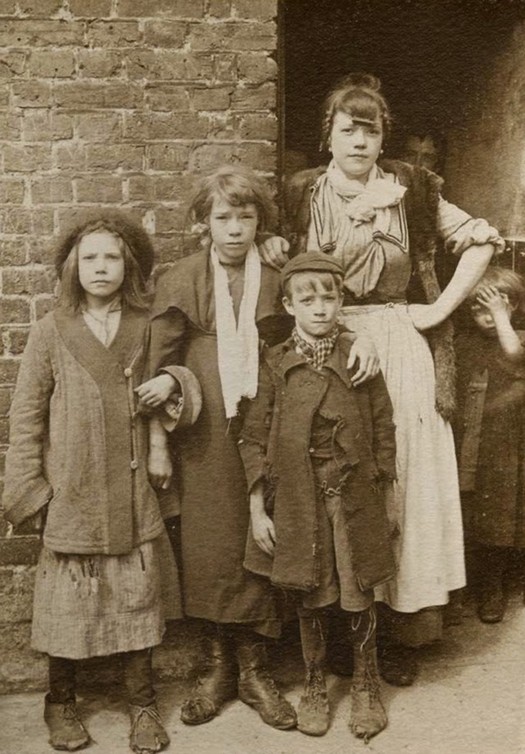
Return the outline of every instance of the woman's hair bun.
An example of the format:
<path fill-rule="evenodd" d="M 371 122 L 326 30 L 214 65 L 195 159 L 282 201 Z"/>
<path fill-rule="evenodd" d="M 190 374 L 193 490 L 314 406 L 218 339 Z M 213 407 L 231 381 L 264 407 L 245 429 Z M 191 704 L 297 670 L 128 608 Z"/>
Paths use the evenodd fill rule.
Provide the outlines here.
<path fill-rule="evenodd" d="M 373 74 L 361 72 L 354 73 L 350 73 L 341 78 L 336 84 L 335 89 L 355 87 L 370 90 L 368 91 L 381 92 L 381 82 L 379 78 Z"/>

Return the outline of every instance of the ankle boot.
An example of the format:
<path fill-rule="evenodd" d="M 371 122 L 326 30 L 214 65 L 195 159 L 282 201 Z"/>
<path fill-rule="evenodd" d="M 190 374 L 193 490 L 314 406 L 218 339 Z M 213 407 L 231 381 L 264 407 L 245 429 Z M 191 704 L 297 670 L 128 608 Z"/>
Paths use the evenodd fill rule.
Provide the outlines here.
<path fill-rule="evenodd" d="M 308 735 L 317 736 L 325 735 L 329 726 L 329 708 L 324 669 L 324 665 L 326 654 L 326 619 L 317 612 L 299 616 L 300 625 L 301 643 L 306 672 L 304 690 L 299 705 L 297 715 L 297 726 L 300 731 Z"/>
<path fill-rule="evenodd" d="M 242 701 L 255 709 L 266 724 L 281 730 L 294 728 L 297 723 L 296 713 L 293 707 L 280 693 L 267 668 L 266 650 L 263 638 L 248 629 L 241 627 L 236 627 L 233 633 L 236 647 L 236 655 L 239 669 L 238 696 Z"/>
<path fill-rule="evenodd" d="M 376 643 L 375 629 L 376 625 L 375 610 L 373 606 L 367 610 L 352 614 L 352 623 L 351 627 L 354 643 L 354 669 L 353 684 L 351 690 L 351 716 L 349 724 L 354 735 L 367 741 L 386 727 L 388 719 L 380 697 L 380 683 L 377 664 Z"/>
<path fill-rule="evenodd" d="M 72 751 L 86 747 L 90 741 L 89 735 L 78 714 L 75 697 L 76 676 L 76 666 L 75 661 L 67 658 L 49 656 L 48 662 L 49 692 L 45 697 L 44 718 L 48 728 L 50 737 L 49 742 L 54 749 Z"/>
<path fill-rule="evenodd" d="M 193 688 L 190 697 L 184 701 L 181 710 L 181 720 L 186 724 L 195 725 L 204 723 L 214 718 L 226 702 L 237 697 L 237 674 L 229 641 L 221 627 L 211 623 L 206 626 L 202 644 L 204 658 L 201 670 Z"/>
<path fill-rule="evenodd" d="M 507 549 L 500 547 L 492 547 L 484 546 L 479 548 L 479 561 L 481 565 L 479 573 L 478 615 L 481 621 L 487 623 L 496 623 L 502 621 L 505 613 L 506 605 L 506 597 L 503 587 L 503 580 L 507 556 Z"/>
<path fill-rule="evenodd" d="M 152 649 L 148 648 L 141 650 L 128 652 L 123 655 L 124 665 L 124 674 L 128 700 L 131 725 L 129 739 L 131 749 L 139 754 L 153 754 L 165 748 L 169 743 L 169 737 L 162 723 L 156 704 L 156 694 L 153 683 Z"/>

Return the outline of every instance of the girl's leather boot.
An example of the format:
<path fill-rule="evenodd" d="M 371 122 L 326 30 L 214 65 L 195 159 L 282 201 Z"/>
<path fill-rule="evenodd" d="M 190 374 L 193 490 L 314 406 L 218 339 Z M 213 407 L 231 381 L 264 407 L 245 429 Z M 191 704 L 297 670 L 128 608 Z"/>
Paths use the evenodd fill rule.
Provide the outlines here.
<path fill-rule="evenodd" d="M 354 644 L 354 669 L 353 682 L 351 690 L 351 715 L 349 724 L 352 732 L 357 738 L 363 738 L 366 742 L 386 727 L 388 719 L 380 697 L 380 683 L 377 663 L 376 642 L 376 623 L 375 610 L 373 606 L 367 610 L 351 614 L 351 631 Z"/>
<path fill-rule="evenodd" d="M 181 719 L 185 724 L 196 725 L 204 723 L 214 718 L 227 701 L 237 697 L 237 673 L 229 640 L 220 626 L 210 623 L 205 626 L 202 648 L 204 658 L 200 672 L 189 698 L 184 701 L 181 710 Z"/>
<path fill-rule="evenodd" d="M 236 655 L 239 669 L 238 690 L 238 695 L 241 700 L 255 709 L 265 723 L 277 729 L 284 730 L 296 727 L 297 719 L 293 706 L 282 696 L 277 687 L 267 668 L 266 650 L 263 638 L 248 629 L 241 627 L 236 627 L 233 633 L 236 649 Z"/>
<path fill-rule="evenodd" d="M 49 656 L 49 693 L 45 696 L 44 718 L 49 731 L 49 742 L 53 748 L 57 750 L 73 751 L 86 747 L 90 742 L 90 737 L 78 714 L 75 697 L 75 661 L 69 659 Z"/>
<path fill-rule="evenodd" d="M 124 654 L 124 673 L 129 705 L 130 725 L 130 748 L 138 754 L 153 754 L 162 750 L 168 745 L 170 740 L 161 720 L 156 703 L 156 694 L 153 683 L 152 650 L 148 648 L 142 650 L 129 652 Z"/>
<path fill-rule="evenodd" d="M 308 735 L 317 736 L 325 735 L 329 726 L 329 708 L 324 668 L 326 653 L 326 619 L 317 610 L 299 615 L 302 652 L 306 670 L 304 691 L 300 701 L 297 713 L 297 726 L 300 731 Z"/>

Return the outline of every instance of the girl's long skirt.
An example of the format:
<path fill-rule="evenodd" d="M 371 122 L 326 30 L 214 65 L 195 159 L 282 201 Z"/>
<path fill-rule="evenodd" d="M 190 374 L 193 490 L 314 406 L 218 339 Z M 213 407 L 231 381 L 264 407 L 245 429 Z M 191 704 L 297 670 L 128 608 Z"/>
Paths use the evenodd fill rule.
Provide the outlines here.
<path fill-rule="evenodd" d="M 32 631 L 32 647 L 53 656 L 78 659 L 143 649 L 161 643 L 166 619 L 182 618 L 177 568 L 167 534 L 163 533 L 154 540 L 142 544 L 125 555 L 72 555 L 54 552 L 46 548 L 42 549 L 36 573 Z"/>
<path fill-rule="evenodd" d="M 426 339 L 414 328 L 405 304 L 389 304 L 344 307 L 341 320 L 348 329 L 367 335 L 374 341 L 393 406 L 397 448 L 397 478 L 391 499 L 387 501 L 388 515 L 394 530 L 394 545 L 398 567 L 397 578 L 375 590 L 376 599 L 384 602 L 398 612 L 413 613 L 427 607 L 447 604 L 449 592 L 465 585 L 462 521 L 455 452 L 451 427 L 435 410 L 435 384 L 433 359 Z"/>

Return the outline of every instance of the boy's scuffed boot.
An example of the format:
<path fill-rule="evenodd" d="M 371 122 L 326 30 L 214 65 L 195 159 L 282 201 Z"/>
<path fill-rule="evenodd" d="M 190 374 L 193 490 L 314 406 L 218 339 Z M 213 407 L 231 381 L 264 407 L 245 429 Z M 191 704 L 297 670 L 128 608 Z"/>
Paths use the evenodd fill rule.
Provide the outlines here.
<path fill-rule="evenodd" d="M 236 646 L 236 655 L 239 669 L 238 696 L 242 701 L 255 709 L 265 723 L 277 729 L 284 730 L 296 727 L 297 719 L 293 706 L 282 696 L 268 670 L 264 640 L 252 631 L 241 627 L 236 627 L 233 634 Z"/>
<path fill-rule="evenodd" d="M 349 724 L 354 735 L 367 741 L 386 727 L 388 719 L 380 697 L 380 682 L 377 664 L 376 641 L 376 623 L 375 610 L 372 605 L 368 610 L 352 614 L 352 632 L 354 643 L 354 670 L 353 683 L 351 691 L 351 716 Z"/>
<path fill-rule="evenodd" d="M 70 659 L 49 656 L 49 693 L 45 696 L 44 719 L 48 728 L 50 737 L 49 742 L 53 748 L 57 750 L 73 751 L 86 747 L 90 742 L 90 737 L 78 714 L 75 698 L 75 661 Z"/>
<path fill-rule="evenodd" d="M 152 650 L 148 648 L 142 650 L 129 652 L 124 654 L 124 669 L 125 681 L 128 697 L 130 721 L 130 748 L 138 754 L 154 754 L 165 748 L 169 743 L 169 737 L 162 723 L 156 704 L 156 695 L 153 683 Z"/>
<path fill-rule="evenodd" d="M 297 715 L 297 726 L 300 731 L 308 735 L 317 736 L 325 735 L 329 726 L 329 708 L 324 669 L 324 665 L 326 654 L 326 619 L 317 612 L 313 612 L 299 616 L 302 650 L 306 671 L 304 691 L 299 704 Z"/>
<path fill-rule="evenodd" d="M 206 629 L 203 645 L 204 658 L 202 668 L 189 698 L 184 701 L 181 710 L 181 719 L 185 724 L 192 725 L 202 724 L 214 718 L 226 702 L 237 697 L 237 674 L 231 648 L 228 639 L 220 627 L 210 623 Z"/>

